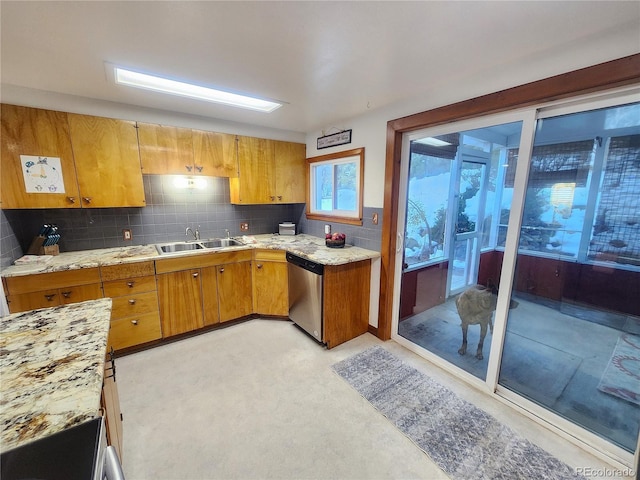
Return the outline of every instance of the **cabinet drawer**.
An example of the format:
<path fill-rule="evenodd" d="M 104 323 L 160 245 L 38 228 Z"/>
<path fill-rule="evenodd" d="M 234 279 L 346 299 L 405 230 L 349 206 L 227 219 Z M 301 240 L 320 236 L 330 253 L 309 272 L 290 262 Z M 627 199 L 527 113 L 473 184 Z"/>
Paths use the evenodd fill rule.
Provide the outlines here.
<path fill-rule="evenodd" d="M 97 284 L 82 285 L 78 286 L 62 288 L 59 289 L 61 304 L 67 304 L 102 298 L 103 296 L 101 284 L 97 283 Z"/>
<path fill-rule="evenodd" d="M 286 251 L 282 250 L 255 250 L 254 253 L 256 261 L 271 261 L 275 262 L 279 261 L 282 262 L 286 262 Z"/>
<path fill-rule="evenodd" d="M 143 293 L 119 297 L 113 298 L 111 319 L 117 319 L 134 315 L 139 315 L 158 311 L 157 293 L 153 291 Z"/>
<path fill-rule="evenodd" d="M 57 306 L 61 304 L 60 295 L 56 289 L 48 290 L 7 296 L 8 305 L 11 313 L 15 313 L 25 311 L 37 309 Z"/>
<path fill-rule="evenodd" d="M 111 321 L 108 346 L 118 350 L 156 340 L 162 337 L 159 315 L 157 311 L 147 314 L 119 319 Z"/>
<path fill-rule="evenodd" d="M 134 277 L 152 276 L 155 274 L 154 261 L 149 261 L 115 265 L 101 266 L 100 271 L 101 277 L 103 282 L 115 280 L 122 280 Z"/>
<path fill-rule="evenodd" d="M 95 268 L 78 269 L 63 271 L 28 275 L 12 277 L 8 277 L 4 280 L 8 290 L 8 294 L 12 295 L 30 292 L 40 291 L 47 289 L 65 288 L 69 286 L 81 285 L 101 282 L 99 268 Z"/>
<path fill-rule="evenodd" d="M 143 276 L 145 277 L 128 278 L 120 280 L 109 281 L 104 283 L 104 293 L 106 297 L 116 297 L 135 294 L 143 292 L 155 291 L 156 287 L 155 276 Z"/>

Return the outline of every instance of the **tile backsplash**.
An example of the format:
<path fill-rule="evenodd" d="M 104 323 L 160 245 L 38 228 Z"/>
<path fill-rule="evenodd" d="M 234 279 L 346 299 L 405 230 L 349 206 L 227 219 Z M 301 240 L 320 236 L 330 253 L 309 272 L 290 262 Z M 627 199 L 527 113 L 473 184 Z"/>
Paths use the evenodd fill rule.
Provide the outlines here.
<path fill-rule="evenodd" d="M 201 177 L 207 182 L 203 189 L 186 189 L 175 186 L 177 176 L 163 175 L 143 175 L 147 207 L 87 209 L 3 210 L 0 214 L 0 250 L 2 267 L 10 265 L 28 249 L 30 243 L 42 224 L 49 223 L 57 224 L 61 235 L 60 252 L 185 240 L 186 227 L 199 228 L 202 238 L 223 237 L 227 228 L 231 236 L 273 233 L 278 231 L 278 222 L 291 221 L 298 224 L 298 232 L 324 237 L 324 222 L 305 220 L 305 204 L 269 205 L 232 205 L 229 200 L 229 182 L 227 178 L 211 177 Z M 338 224 L 332 224 L 333 231 L 341 231 L 347 234 L 347 243 L 374 250 L 380 251 L 381 233 L 381 224 L 373 225 L 371 219 L 373 213 L 378 213 L 381 219 L 382 209 L 364 208 L 365 221 L 362 227 Z M 129 242 L 123 239 L 123 229 L 130 229 L 133 237 Z M 240 232 L 240 222 L 249 222 L 249 232 Z"/>

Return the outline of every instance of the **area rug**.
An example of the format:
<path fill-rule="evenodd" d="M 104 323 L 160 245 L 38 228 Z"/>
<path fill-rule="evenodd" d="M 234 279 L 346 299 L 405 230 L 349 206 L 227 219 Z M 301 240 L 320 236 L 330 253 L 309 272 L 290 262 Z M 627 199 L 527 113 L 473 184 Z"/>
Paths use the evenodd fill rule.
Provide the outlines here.
<path fill-rule="evenodd" d="M 546 479 L 550 480 L 585 479 L 570 467 L 531 442 L 520 436 L 488 414 L 412 367 L 406 364 L 382 347 L 375 346 L 332 366 L 333 370 L 347 382 L 406 435 L 454 480 L 484 479 L 489 480 Z"/>
<path fill-rule="evenodd" d="M 626 333 L 620 336 L 607 366 L 598 386 L 599 390 L 606 393 L 623 399 L 636 404 L 640 405 L 640 336 Z"/>

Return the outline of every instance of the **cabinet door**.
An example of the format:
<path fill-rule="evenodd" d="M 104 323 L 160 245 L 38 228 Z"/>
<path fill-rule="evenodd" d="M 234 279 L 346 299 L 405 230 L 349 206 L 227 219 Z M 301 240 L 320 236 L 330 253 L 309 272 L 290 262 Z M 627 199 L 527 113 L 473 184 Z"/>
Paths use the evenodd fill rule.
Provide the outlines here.
<path fill-rule="evenodd" d="M 235 135 L 222 133 L 192 130 L 194 161 L 194 173 L 208 176 L 229 177 L 238 177 L 238 169 L 236 139 Z"/>
<path fill-rule="evenodd" d="M 253 306 L 252 297 L 251 262 L 240 262 L 217 266 L 218 295 L 220 318 L 220 322 L 224 322 L 242 317 L 251 314 Z"/>
<path fill-rule="evenodd" d="M 193 154 L 192 133 L 190 129 L 152 124 L 138 123 L 138 137 L 141 163 L 143 174 L 179 174 L 184 175 L 193 173 Z"/>
<path fill-rule="evenodd" d="M 217 267 L 206 267 L 201 269 L 202 283 L 203 307 L 203 321 L 204 325 L 212 325 L 220 323 L 218 294 L 217 277 Z"/>
<path fill-rule="evenodd" d="M 145 206 L 145 200 L 140 161 L 136 126 L 135 122 L 106 118 L 74 114 L 68 113 L 71 139 L 82 205 L 86 207 L 116 207 Z"/>
<path fill-rule="evenodd" d="M 280 262 L 273 262 L 256 260 L 254 263 L 254 311 L 259 314 L 270 315 L 287 316 L 289 312 L 288 293 L 288 268 L 286 263 Z"/>
<path fill-rule="evenodd" d="M 240 204 L 259 204 L 272 203 L 276 202 L 274 178 L 274 142 L 270 140 L 251 137 L 238 136 L 238 178 L 230 178 L 230 193 L 231 203 Z"/>
<path fill-rule="evenodd" d="M 191 331 L 203 327 L 202 299 L 200 269 L 188 270 L 157 275 L 157 287 L 163 338 Z"/>
<path fill-rule="evenodd" d="M 306 145 L 302 144 L 287 142 L 275 141 L 275 191 L 277 203 L 306 203 L 306 184 L 304 179 L 306 178 Z"/>
<path fill-rule="evenodd" d="M 1 155 L 0 160 L 2 173 L 1 177 L 2 207 L 7 209 L 38 208 L 80 208 L 78 187 L 66 113 L 2 104 L 1 109 Z M 43 157 L 55 157 L 60 159 L 60 169 L 54 169 L 51 165 L 43 163 L 33 174 L 38 176 L 41 172 L 45 175 L 61 176 L 64 187 L 63 191 L 36 193 L 26 193 L 26 189 L 20 155 Z"/>
<path fill-rule="evenodd" d="M 107 437 L 107 443 L 115 448 L 121 463 L 122 461 L 122 442 L 123 438 L 122 419 L 122 415 L 120 407 L 119 398 L 115 375 L 115 365 L 111 362 L 107 360 L 105 364 L 104 380 L 101 398 L 101 404 L 105 421 Z"/>

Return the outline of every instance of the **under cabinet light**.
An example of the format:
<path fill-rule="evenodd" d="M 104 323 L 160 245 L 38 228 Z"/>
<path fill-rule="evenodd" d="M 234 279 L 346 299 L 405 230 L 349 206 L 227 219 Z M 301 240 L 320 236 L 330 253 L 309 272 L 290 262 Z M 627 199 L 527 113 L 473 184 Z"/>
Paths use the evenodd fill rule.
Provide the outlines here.
<path fill-rule="evenodd" d="M 206 188 L 207 184 L 206 179 L 199 177 L 194 178 L 192 177 L 187 177 L 179 176 L 174 179 L 173 183 L 176 188 L 183 189 L 202 189 Z"/>
<path fill-rule="evenodd" d="M 153 75 L 137 72 L 119 67 L 113 66 L 115 83 L 143 89 L 217 103 L 269 113 L 282 106 L 282 103 L 236 94 L 215 89 L 191 84 Z"/>

